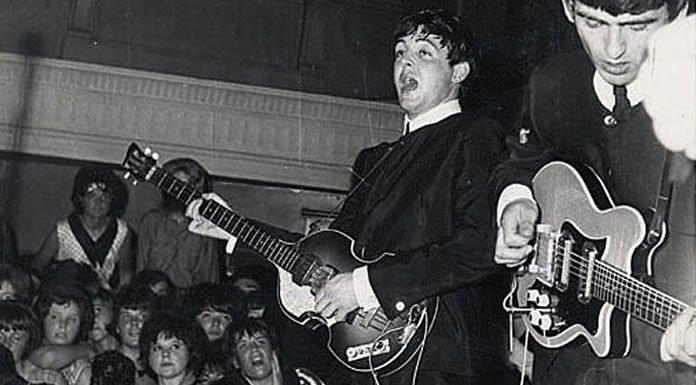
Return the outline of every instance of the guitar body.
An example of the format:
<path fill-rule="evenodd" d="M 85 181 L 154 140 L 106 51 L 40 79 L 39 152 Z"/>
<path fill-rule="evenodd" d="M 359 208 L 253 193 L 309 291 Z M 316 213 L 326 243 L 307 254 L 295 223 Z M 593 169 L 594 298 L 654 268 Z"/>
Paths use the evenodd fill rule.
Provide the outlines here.
<path fill-rule="evenodd" d="M 291 274 L 279 268 L 279 288 L 278 297 L 281 308 L 288 317 L 299 324 L 315 327 L 323 325 L 329 328 L 329 339 L 327 346 L 337 360 L 352 370 L 360 372 L 377 372 L 381 374 L 388 374 L 398 370 L 417 354 L 437 313 L 438 299 L 427 301 L 410 315 L 406 314 L 391 321 L 387 320 L 381 309 L 376 309 L 372 312 L 361 312 L 356 314 L 347 322 L 337 322 L 332 319 L 325 319 L 314 312 L 314 297 L 309 286 L 301 286 L 294 283 Z M 332 269 L 337 273 L 348 272 L 364 264 L 354 248 L 354 241 L 342 232 L 334 230 L 323 230 L 303 238 L 293 245 L 301 254 L 317 256 L 322 264 Z"/>
<path fill-rule="evenodd" d="M 589 342 L 596 355 L 603 357 L 624 357 L 630 349 L 629 315 L 616 309 L 614 305 L 598 300 L 587 290 L 589 265 L 603 262 L 630 274 L 633 254 L 645 236 L 645 223 L 637 210 L 627 206 L 615 206 L 600 179 L 590 170 L 579 171 L 562 162 L 552 162 L 541 169 L 533 179 L 533 191 L 540 208 L 541 222 L 561 234 L 561 241 L 553 249 L 550 266 L 562 265 L 563 253 L 559 245 L 570 244 L 568 253 L 581 258 L 585 265 L 569 265 L 565 274 L 558 269 L 552 270 L 531 271 L 517 277 L 516 300 L 523 307 L 537 307 L 531 301 L 538 293 L 549 297 L 549 306 L 540 312 L 523 317 L 526 326 L 535 340 L 548 349 L 561 347 L 581 337 Z M 537 250 L 535 258 L 540 258 L 544 250 Z M 541 322 L 539 317 L 545 318 L 545 322 Z"/>
<path fill-rule="evenodd" d="M 175 177 L 156 165 L 156 160 L 151 151 L 143 151 L 133 142 L 129 147 L 122 165 L 128 171 L 125 176 L 150 182 L 162 191 L 185 205 L 190 205 L 195 199 L 202 199 L 199 214 L 226 232 L 248 245 L 277 268 L 279 276 L 279 302 L 284 313 L 295 322 L 310 326 L 325 325 L 329 330 L 328 348 L 342 364 L 355 371 L 386 375 L 400 369 L 421 351 L 437 315 L 439 299 L 425 300 L 408 308 L 394 319 L 389 320 L 382 309 L 358 310 L 352 312 L 344 322 L 323 318 L 314 312 L 314 295 L 312 291 L 319 288 L 335 275 L 353 270 L 366 263 L 376 262 L 387 254 L 373 260 L 362 259 L 362 254 L 356 250 L 354 241 L 343 233 L 333 230 L 320 231 L 291 244 L 266 233 L 228 207 L 212 199 L 205 199 L 199 190 Z"/>

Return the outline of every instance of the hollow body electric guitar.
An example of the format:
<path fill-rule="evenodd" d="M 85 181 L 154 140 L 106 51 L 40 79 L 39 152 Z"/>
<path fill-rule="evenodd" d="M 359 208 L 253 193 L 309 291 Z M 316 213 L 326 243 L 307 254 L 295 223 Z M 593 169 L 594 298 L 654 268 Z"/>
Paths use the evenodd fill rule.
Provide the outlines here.
<path fill-rule="evenodd" d="M 437 313 L 439 299 L 428 300 L 414 305 L 394 319 L 389 320 L 381 308 L 353 311 L 345 322 L 324 318 L 314 312 L 314 292 L 336 274 L 350 271 L 362 265 L 375 262 L 385 256 L 368 260 L 356 249 L 354 241 L 342 232 L 331 230 L 320 231 L 293 243 L 287 243 L 262 231 L 245 218 L 214 200 L 204 200 L 199 210 L 202 216 L 251 247 L 275 266 L 279 274 L 278 297 L 282 310 L 288 317 L 297 323 L 313 327 L 324 325 L 329 329 L 328 349 L 345 366 L 357 372 L 372 372 L 384 375 L 397 371 L 415 357 L 422 348 Z M 187 205 L 202 196 L 200 191 L 175 177 L 156 165 L 156 159 L 147 151 L 142 151 L 134 142 L 128 149 L 123 165 L 127 172 L 126 176 L 152 183 L 162 191 Z"/>
<path fill-rule="evenodd" d="M 533 191 L 541 211 L 541 221 L 537 228 L 536 242 L 531 262 L 520 269 L 513 284 L 513 290 L 518 306 L 526 310 L 523 320 L 532 337 L 545 348 L 558 348 L 580 337 L 588 341 L 595 354 L 601 357 L 621 357 L 628 354 L 630 347 L 630 318 L 634 317 L 662 330 L 666 329 L 678 314 L 689 308 L 686 304 L 654 288 L 631 276 L 632 259 L 645 235 L 645 223 L 637 210 L 628 206 L 615 206 L 600 179 L 590 170 L 580 170 L 562 162 L 551 162 L 542 168 L 533 178 Z M 649 263 L 658 243 L 644 259 Z"/>

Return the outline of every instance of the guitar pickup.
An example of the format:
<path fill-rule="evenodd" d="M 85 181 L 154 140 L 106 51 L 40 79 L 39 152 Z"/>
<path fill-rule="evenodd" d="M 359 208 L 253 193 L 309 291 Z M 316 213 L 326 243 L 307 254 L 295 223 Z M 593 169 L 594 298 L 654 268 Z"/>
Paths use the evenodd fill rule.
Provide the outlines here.
<path fill-rule="evenodd" d="M 570 271 L 572 252 L 573 241 L 570 239 L 562 238 L 560 243 L 562 243 L 562 252 L 560 257 L 562 261 L 561 264 L 560 275 L 558 280 L 556 286 L 560 291 L 564 291 L 568 288 L 570 279 Z"/>

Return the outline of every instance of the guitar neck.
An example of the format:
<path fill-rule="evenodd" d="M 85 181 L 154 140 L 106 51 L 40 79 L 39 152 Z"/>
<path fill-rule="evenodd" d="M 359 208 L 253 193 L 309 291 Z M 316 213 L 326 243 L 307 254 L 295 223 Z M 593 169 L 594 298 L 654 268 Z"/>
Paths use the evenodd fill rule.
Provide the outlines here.
<path fill-rule="evenodd" d="M 658 290 L 602 261 L 598 263 L 593 282 L 592 295 L 596 298 L 611 304 L 617 308 L 661 330 L 665 330 L 679 314 L 690 307 L 686 304 Z"/>
<path fill-rule="evenodd" d="M 313 265 L 315 261 L 298 252 L 289 244 L 284 242 L 260 229 L 245 218 L 219 203 L 213 200 L 204 200 L 199 210 L 202 216 L 256 251 L 265 258 L 294 276 L 302 278 Z M 147 180 L 169 195 L 186 205 L 197 199 L 202 197 L 202 193 L 194 187 L 182 181 L 160 168 L 154 168 Z"/>

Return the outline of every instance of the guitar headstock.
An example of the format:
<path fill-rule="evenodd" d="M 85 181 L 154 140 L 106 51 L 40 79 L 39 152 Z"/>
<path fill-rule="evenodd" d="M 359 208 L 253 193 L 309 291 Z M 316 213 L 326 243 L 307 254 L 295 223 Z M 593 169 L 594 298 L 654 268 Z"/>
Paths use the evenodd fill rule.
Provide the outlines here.
<path fill-rule="evenodd" d="M 134 183 L 140 180 L 147 180 L 156 166 L 159 155 L 151 150 L 150 148 L 146 148 L 143 150 L 135 143 L 131 143 L 123 160 L 122 165 L 126 171 L 124 178 L 128 179 L 132 178 Z"/>

